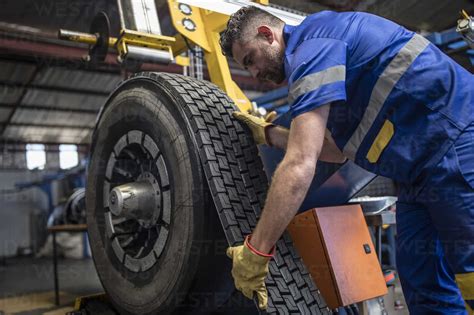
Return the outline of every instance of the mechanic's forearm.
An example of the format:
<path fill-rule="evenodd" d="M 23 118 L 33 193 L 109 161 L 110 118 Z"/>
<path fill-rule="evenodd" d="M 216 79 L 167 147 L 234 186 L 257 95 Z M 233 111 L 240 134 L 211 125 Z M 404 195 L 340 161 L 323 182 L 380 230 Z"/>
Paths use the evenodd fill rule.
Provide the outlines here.
<path fill-rule="evenodd" d="M 267 138 L 268 136 L 267 142 L 268 142 L 274 147 L 284 150 L 286 150 L 288 141 L 289 133 L 289 129 L 279 126 L 274 126 L 267 129 Z"/>
<path fill-rule="evenodd" d="M 295 215 L 305 197 L 314 176 L 315 170 L 314 166 L 309 165 L 305 165 L 300 162 L 287 161 L 283 160 L 278 167 L 273 177 L 271 186 L 267 197 L 265 206 L 257 226 L 252 235 L 251 244 L 256 248 L 262 252 L 268 253 L 281 236 L 288 225 Z"/>
<path fill-rule="evenodd" d="M 319 158 L 319 160 L 326 162 L 335 163 L 344 163 L 347 159 L 332 141 L 325 139 Z M 286 150 L 288 141 L 289 133 L 289 129 L 280 126 L 276 126 L 268 129 L 267 134 L 269 143 L 274 147 L 284 150 Z"/>

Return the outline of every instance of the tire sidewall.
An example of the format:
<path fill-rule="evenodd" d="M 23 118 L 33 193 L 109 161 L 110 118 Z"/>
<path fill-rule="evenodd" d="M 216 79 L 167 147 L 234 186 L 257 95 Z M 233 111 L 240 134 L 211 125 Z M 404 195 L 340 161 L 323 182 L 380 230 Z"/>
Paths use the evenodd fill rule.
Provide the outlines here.
<path fill-rule="evenodd" d="M 146 82 L 132 81 L 121 87 L 121 91 L 112 96 L 105 108 L 95 131 L 91 157 L 88 172 L 88 181 L 86 197 L 88 226 L 93 256 L 101 281 L 112 301 L 116 300 L 120 301 L 119 310 L 124 313 L 148 314 L 151 310 L 166 313 L 175 308 L 184 297 L 196 272 L 199 243 L 206 228 L 203 212 L 206 205 L 206 188 L 202 186 L 205 182 L 197 154 L 188 150 L 194 145 L 174 99 L 165 92 L 159 94 L 151 91 L 156 91 L 156 85 Z M 150 271 L 136 273 L 129 271 L 124 267 L 120 268 L 120 263 L 105 240 L 105 230 L 103 226 L 102 185 L 109 156 L 116 141 L 129 131 L 137 129 L 147 133 L 158 145 L 167 165 L 171 188 L 172 208 L 170 235 L 164 251 L 155 265 Z"/>

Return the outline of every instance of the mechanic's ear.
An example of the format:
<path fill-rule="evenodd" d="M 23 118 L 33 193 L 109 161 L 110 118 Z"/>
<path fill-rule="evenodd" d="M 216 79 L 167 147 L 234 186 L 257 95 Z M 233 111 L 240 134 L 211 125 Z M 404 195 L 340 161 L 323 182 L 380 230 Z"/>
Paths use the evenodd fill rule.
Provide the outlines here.
<path fill-rule="evenodd" d="M 258 32 L 258 36 L 259 35 L 263 37 L 267 40 L 269 44 L 272 44 L 274 40 L 274 36 L 273 32 L 271 28 L 265 25 L 262 25 L 257 28 Z"/>

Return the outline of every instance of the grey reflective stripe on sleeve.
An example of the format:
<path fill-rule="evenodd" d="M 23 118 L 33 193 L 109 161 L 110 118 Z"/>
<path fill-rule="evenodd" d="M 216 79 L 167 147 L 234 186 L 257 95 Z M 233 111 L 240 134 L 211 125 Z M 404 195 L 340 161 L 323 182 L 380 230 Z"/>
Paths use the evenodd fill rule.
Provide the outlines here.
<path fill-rule="evenodd" d="M 428 46 L 430 42 L 420 35 L 416 34 L 408 42 L 398 53 L 379 77 L 374 87 L 366 110 L 358 126 L 345 146 L 343 150 L 344 154 L 350 159 L 354 160 L 358 149 L 373 123 L 374 123 L 384 103 L 399 80 L 423 50 Z"/>
<path fill-rule="evenodd" d="M 340 81 L 345 81 L 346 73 L 346 67 L 343 65 L 339 65 L 324 70 L 319 72 L 313 73 L 305 76 L 299 79 L 291 86 L 288 97 L 288 101 L 291 105 L 299 96 L 317 89 L 324 85 Z"/>

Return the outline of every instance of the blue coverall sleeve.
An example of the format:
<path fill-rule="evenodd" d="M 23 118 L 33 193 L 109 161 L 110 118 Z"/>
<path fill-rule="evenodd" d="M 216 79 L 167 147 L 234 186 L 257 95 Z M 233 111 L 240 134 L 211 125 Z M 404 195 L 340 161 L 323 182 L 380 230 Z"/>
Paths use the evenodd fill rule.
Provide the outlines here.
<path fill-rule="evenodd" d="M 288 100 L 290 104 L 291 114 L 293 118 L 301 114 L 312 110 L 320 106 L 337 101 L 346 100 L 346 91 L 345 87 L 346 73 L 346 64 L 347 46 L 345 42 L 336 39 L 320 38 L 307 39 L 299 45 L 292 55 L 286 57 L 291 60 L 288 64 L 289 66 L 289 91 Z"/>

